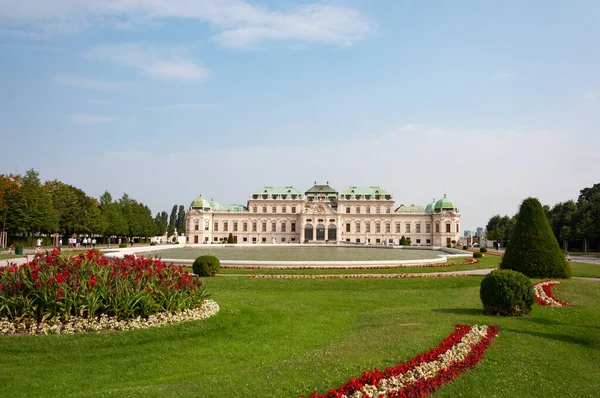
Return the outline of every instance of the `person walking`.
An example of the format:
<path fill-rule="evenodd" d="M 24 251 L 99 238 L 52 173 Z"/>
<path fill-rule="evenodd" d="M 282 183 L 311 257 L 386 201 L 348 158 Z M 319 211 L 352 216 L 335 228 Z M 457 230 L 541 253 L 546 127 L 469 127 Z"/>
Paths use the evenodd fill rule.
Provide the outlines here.
<path fill-rule="evenodd" d="M 41 237 L 40 239 L 39 237 L 36 242 L 36 251 L 34 252 L 39 253 L 41 251 L 42 241 Z"/>

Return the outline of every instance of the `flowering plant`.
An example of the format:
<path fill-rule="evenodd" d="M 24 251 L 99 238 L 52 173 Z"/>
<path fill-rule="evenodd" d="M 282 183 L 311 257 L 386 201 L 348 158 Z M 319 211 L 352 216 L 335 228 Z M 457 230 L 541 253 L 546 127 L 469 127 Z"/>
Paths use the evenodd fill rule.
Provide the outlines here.
<path fill-rule="evenodd" d="M 552 292 L 552 288 L 557 285 L 562 283 L 558 281 L 553 281 L 547 280 L 534 284 L 534 290 L 536 302 L 540 305 L 557 307 L 568 306 L 569 304 L 553 296 Z"/>
<path fill-rule="evenodd" d="M 422 397 L 432 393 L 444 384 L 448 383 L 465 371 L 475 366 L 481 359 L 493 340 L 497 335 L 499 330 L 498 326 L 483 326 L 455 325 L 455 331 L 442 341 L 440 345 L 425 352 L 408 361 L 386 369 L 382 371 L 376 368 L 372 371 L 363 371 L 361 378 L 353 378 L 343 385 L 324 394 L 318 394 L 315 390 L 308 398 L 360 398 L 383 397 Z"/>
<path fill-rule="evenodd" d="M 127 256 L 122 259 L 106 259 L 98 252 L 92 251 L 68 258 L 59 255 L 58 249 L 47 255 L 38 255 L 30 262 L 21 266 L 12 264 L 0 270 L 0 318 L 15 322 L 48 322 L 53 323 L 67 320 L 73 316 L 83 318 L 97 318 L 102 315 L 119 320 L 133 319 L 137 317 L 146 318 L 153 314 L 163 312 L 174 313 L 182 310 L 200 307 L 205 297 L 202 280 L 176 267 L 157 260 Z"/>

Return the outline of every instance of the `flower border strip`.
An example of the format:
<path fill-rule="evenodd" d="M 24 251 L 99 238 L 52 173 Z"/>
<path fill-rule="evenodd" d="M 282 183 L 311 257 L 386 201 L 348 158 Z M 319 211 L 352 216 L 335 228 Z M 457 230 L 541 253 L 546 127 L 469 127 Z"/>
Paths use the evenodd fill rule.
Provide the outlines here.
<path fill-rule="evenodd" d="M 552 288 L 558 284 L 562 284 L 562 282 L 556 281 L 546 280 L 534 284 L 534 288 L 535 298 L 538 304 L 544 306 L 560 307 L 569 306 L 569 304 L 553 296 L 552 292 Z"/>
<path fill-rule="evenodd" d="M 455 325 L 455 331 L 442 341 L 438 346 L 427 351 L 406 362 L 381 371 L 376 368 L 372 371 L 364 371 L 361 377 L 351 379 L 345 384 L 324 394 L 319 394 L 315 391 L 307 398 L 355 398 L 388 397 L 396 398 L 407 397 L 421 397 L 431 394 L 443 385 L 449 383 L 461 374 L 477 365 L 499 331 L 498 326 L 483 326 Z"/>
<path fill-rule="evenodd" d="M 330 270 L 361 269 L 361 270 L 368 269 L 382 269 L 405 268 L 432 268 L 453 266 L 457 266 L 478 264 L 480 261 L 473 258 L 465 262 L 457 263 L 425 264 L 419 264 L 411 265 L 407 264 L 401 265 L 376 265 L 370 266 L 366 265 L 352 266 L 322 266 L 318 265 L 296 266 L 254 266 L 232 265 L 221 265 L 221 269 L 242 269 L 246 270 L 263 269 L 290 270 L 321 269 L 319 270 Z"/>
<path fill-rule="evenodd" d="M 254 275 L 249 275 L 249 279 L 392 279 L 415 278 L 431 278 L 446 277 L 469 276 L 469 274 L 463 273 L 415 273 L 413 274 L 351 274 L 317 275 L 304 275 L 282 274 Z"/>
<path fill-rule="evenodd" d="M 216 314 L 220 309 L 219 305 L 214 301 L 209 299 L 205 299 L 199 308 L 185 309 L 176 313 L 160 313 L 154 314 L 145 319 L 138 317 L 134 319 L 120 320 L 105 315 L 95 318 L 70 317 L 69 319 L 63 321 L 59 320 L 51 324 L 42 322 L 38 323 L 12 322 L 5 318 L 0 318 L 0 335 L 37 335 L 60 334 L 73 334 L 81 332 L 90 332 L 121 331 L 143 329 L 170 325 L 192 320 L 199 320 L 208 318 Z"/>

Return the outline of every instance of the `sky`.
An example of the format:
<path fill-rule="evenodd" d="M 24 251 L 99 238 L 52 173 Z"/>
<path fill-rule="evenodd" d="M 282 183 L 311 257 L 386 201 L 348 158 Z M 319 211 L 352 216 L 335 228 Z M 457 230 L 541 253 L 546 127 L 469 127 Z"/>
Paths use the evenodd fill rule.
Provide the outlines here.
<path fill-rule="evenodd" d="M 447 194 L 461 211 L 462 230 L 484 226 L 492 215 L 515 215 L 522 200 L 532 195 L 547 205 L 577 198 L 579 191 L 600 181 L 600 1 L 495 1 L 339 0 L 335 1 L 249 0 L 0 0 L 0 173 L 22 173 L 34 167 L 42 180 L 56 179 L 75 186 L 98 198 L 106 189 L 117 199 L 125 192 L 156 212 L 167 211 L 175 204 L 187 205 L 200 194 L 225 204 L 246 202 L 251 194 L 265 186 L 293 186 L 303 192 L 315 183 L 329 183 L 340 192 L 351 186 L 379 186 L 393 194 L 397 204 L 426 204 Z"/>

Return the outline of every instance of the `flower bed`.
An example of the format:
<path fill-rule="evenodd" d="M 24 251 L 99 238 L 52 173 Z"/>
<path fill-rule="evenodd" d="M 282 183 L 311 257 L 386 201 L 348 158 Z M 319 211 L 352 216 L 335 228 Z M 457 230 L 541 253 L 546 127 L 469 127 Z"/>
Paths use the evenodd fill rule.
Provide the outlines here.
<path fill-rule="evenodd" d="M 55 251 L 48 255 L 38 255 L 30 262 L 21 266 L 11 264 L 0 271 L 0 318 L 6 333 L 48 333 L 52 332 L 67 333 L 72 330 L 96 330 L 102 325 L 115 330 L 131 329 L 141 325 L 173 323 L 179 319 L 195 319 L 211 312 L 208 307 L 202 307 L 205 297 L 202 280 L 179 268 L 157 260 L 127 256 L 122 259 L 106 259 L 98 252 L 92 251 L 68 258 Z"/>
<path fill-rule="evenodd" d="M 559 307 L 568 306 L 569 304 L 554 297 L 552 293 L 552 288 L 556 285 L 563 283 L 558 281 L 552 281 L 548 280 L 534 284 L 534 291 L 536 300 L 539 305 L 548 306 Z"/>
<path fill-rule="evenodd" d="M 292 270 L 318 269 L 322 270 L 349 269 L 382 269 L 405 268 L 430 268 L 454 266 L 469 265 L 476 264 L 480 262 L 478 259 L 470 258 L 463 262 L 457 263 L 424 264 L 418 264 L 410 265 L 412 264 L 392 265 L 375 265 L 371 266 L 367 265 L 331 266 L 309 265 L 305 266 L 261 266 L 225 265 L 221 265 L 221 269 L 242 269 L 246 270 L 261 269 Z"/>
<path fill-rule="evenodd" d="M 288 274 L 250 275 L 249 279 L 300 279 L 304 278 L 311 279 L 383 279 L 406 278 L 429 278 L 444 277 L 465 276 L 469 275 L 465 273 L 415 273 L 411 274 L 351 274 L 317 275 L 300 275 Z"/>
<path fill-rule="evenodd" d="M 456 325 L 455 331 L 442 341 L 437 347 L 417 356 L 409 361 L 381 371 L 376 368 L 372 371 L 364 371 L 360 378 L 353 378 L 337 389 L 333 389 L 324 394 L 318 394 L 315 390 L 308 398 L 359 398 L 382 397 L 421 397 L 431 394 L 441 386 L 450 382 L 462 373 L 476 365 L 481 359 L 493 340 L 497 335 L 499 330 L 498 326 L 480 326 Z"/>

